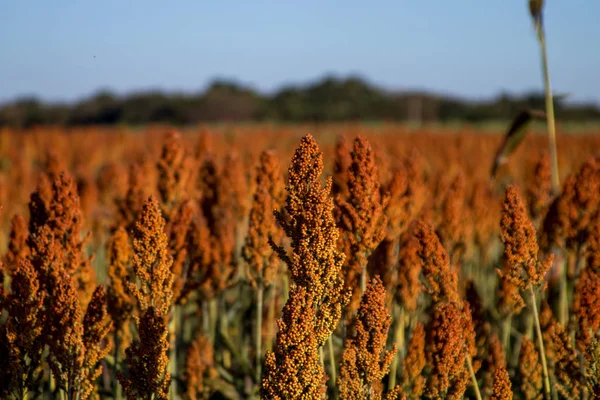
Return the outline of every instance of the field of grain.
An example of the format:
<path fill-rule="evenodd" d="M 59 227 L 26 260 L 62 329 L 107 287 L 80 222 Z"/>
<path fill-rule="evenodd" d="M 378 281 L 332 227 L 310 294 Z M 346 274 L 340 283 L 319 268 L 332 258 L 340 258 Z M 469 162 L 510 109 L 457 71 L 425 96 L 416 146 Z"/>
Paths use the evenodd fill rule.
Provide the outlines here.
<path fill-rule="evenodd" d="M 395 124 L 267 125 L 202 126 L 178 131 L 170 127 L 124 128 L 38 128 L 0 131 L 0 399 L 372 399 L 463 398 L 484 399 L 600 398 L 600 137 L 596 131 L 557 135 L 561 191 L 553 194 L 547 137 L 531 132 L 492 179 L 490 172 L 502 135 L 468 128 L 411 129 Z"/>

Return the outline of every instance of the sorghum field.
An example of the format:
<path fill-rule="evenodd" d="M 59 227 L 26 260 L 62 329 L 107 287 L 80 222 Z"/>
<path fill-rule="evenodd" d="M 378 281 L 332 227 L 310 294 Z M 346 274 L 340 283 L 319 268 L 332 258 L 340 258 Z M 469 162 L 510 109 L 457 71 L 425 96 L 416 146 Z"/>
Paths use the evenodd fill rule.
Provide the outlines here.
<path fill-rule="evenodd" d="M 553 194 L 547 136 L 531 133 L 492 179 L 489 174 L 503 135 L 472 130 L 411 130 L 399 125 L 223 125 L 178 131 L 168 127 L 128 128 L 42 128 L 23 131 L 0 130 L 0 252 L 2 256 L 0 302 L 0 399 L 418 399 L 511 399 L 600 398 L 600 136 L 593 132 L 557 135 L 561 191 Z"/>

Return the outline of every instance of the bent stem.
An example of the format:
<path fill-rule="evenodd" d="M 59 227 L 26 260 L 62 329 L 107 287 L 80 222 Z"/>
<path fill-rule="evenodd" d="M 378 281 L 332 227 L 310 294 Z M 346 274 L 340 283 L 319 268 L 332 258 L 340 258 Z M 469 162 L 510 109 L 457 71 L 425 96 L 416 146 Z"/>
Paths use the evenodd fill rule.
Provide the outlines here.
<path fill-rule="evenodd" d="M 540 323 L 537 309 L 536 298 L 534 290 L 532 285 L 529 285 L 529 289 L 530 293 L 532 306 L 534 313 L 534 322 L 536 330 L 542 363 L 544 378 L 544 387 L 546 398 L 549 399 L 551 398 L 551 390 L 546 358 Z"/>

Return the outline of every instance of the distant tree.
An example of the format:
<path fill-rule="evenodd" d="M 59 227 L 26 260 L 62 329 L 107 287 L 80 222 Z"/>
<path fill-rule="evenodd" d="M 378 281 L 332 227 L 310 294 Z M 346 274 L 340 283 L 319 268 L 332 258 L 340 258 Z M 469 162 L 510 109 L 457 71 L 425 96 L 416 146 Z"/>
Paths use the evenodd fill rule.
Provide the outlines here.
<path fill-rule="evenodd" d="M 193 124 L 205 121 L 239 121 L 264 120 L 298 122 L 373 120 L 427 122 L 459 120 L 473 122 L 504 119 L 508 120 L 525 108 L 544 109 L 544 93 L 532 91 L 520 96 L 514 96 L 504 92 L 490 100 L 475 101 L 419 91 L 405 92 L 388 91 L 371 84 L 357 75 L 342 79 L 329 75 L 316 82 L 303 86 L 288 86 L 269 96 L 262 95 L 254 90 L 241 84 L 223 79 L 214 80 L 205 91 L 196 94 L 166 93 L 156 90 L 133 93 L 127 96 L 119 97 L 108 91 L 101 91 L 88 98 L 70 105 L 44 103 L 32 97 L 25 97 L 0 106 L 0 126 L 23 128 L 44 124 L 64 125 L 129 124 L 168 123 L 180 125 Z M 556 116 L 562 121 L 581 121 L 600 120 L 600 108 L 595 104 L 567 104 L 559 97 L 555 97 Z"/>

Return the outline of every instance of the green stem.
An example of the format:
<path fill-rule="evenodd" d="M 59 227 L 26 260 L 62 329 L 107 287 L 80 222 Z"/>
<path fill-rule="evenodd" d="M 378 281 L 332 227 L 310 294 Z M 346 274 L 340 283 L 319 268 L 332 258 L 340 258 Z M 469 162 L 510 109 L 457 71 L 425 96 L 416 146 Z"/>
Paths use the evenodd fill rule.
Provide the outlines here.
<path fill-rule="evenodd" d="M 586 362 L 585 355 L 580 352 L 578 355 L 580 366 L 581 377 L 582 376 L 588 376 L 586 370 Z M 586 400 L 589 399 L 589 394 L 588 387 L 584 385 L 583 389 L 582 398 Z"/>
<path fill-rule="evenodd" d="M 210 313 L 208 303 L 206 300 L 203 300 L 201 305 L 202 309 L 202 326 L 204 335 L 208 338 L 210 338 Z"/>
<path fill-rule="evenodd" d="M 361 293 L 362 295 L 366 291 L 367 279 L 367 274 L 366 267 L 363 267 L 361 271 L 360 281 Z"/>
<path fill-rule="evenodd" d="M 218 300 L 218 304 L 215 310 L 216 314 L 220 310 L 217 320 L 218 325 L 216 329 L 217 329 L 220 334 L 225 336 L 230 337 L 229 330 L 229 322 L 227 318 L 228 314 L 226 303 L 225 293 L 224 291 L 219 294 Z M 229 351 L 222 351 L 221 355 L 222 357 L 222 363 L 225 368 L 231 368 L 231 357 L 232 353 Z"/>
<path fill-rule="evenodd" d="M 399 318 L 400 322 L 400 328 L 398 334 L 398 346 L 400 358 L 400 361 L 402 361 L 404 357 L 405 353 L 405 310 L 403 306 L 401 306 L 400 309 L 400 314 Z"/>
<path fill-rule="evenodd" d="M 118 373 L 118 368 L 119 346 L 120 345 L 119 338 L 119 330 L 115 328 L 114 339 L 115 344 L 114 349 L 114 363 L 113 367 L 114 371 L 114 378 L 115 382 L 114 383 L 113 396 L 115 400 L 120 400 L 122 395 L 122 389 L 119 380 L 117 379 Z"/>
<path fill-rule="evenodd" d="M 534 318 L 535 320 L 534 314 L 533 316 L 531 312 L 528 312 L 525 317 L 526 318 L 525 323 L 525 336 L 528 338 L 533 340 L 534 336 L 534 324 L 535 326 Z"/>
<path fill-rule="evenodd" d="M 324 364 L 324 356 L 323 347 L 321 346 L 319 347 L 319 351 L 320 363 L 323 364 Z"/>
<path fill-rule="evenodd" d="M 559 296 L 559 309 L 558 318 L 559 322 L 562 326 L 566 326 L 566 322 L 568 321 L 568 309 L 569 305 L 568 298 L 568 288 L 567 284 L 569 264 L 573 258 L 569 255 L 567 256 L 563 263 L 562 262 L 561 275 L 560 287 Z"/>
<path fill-rule="evenodd" d="M 515 365 L 519 364 L 519 357 L 521 350 L 523 339 L 526 336 L 517 332 L 515 335 L 515 339 L 514 344 L 512 348 L 512 353 L 511 357 L 510 364 Z M 507 351 L 506 353 L 507 357 L 507 363 L 508 361 L 508 355 L 511 354 Z"/>
<path fill-rule="evenodd" d="M 276 330 L 275 309 L 275 298 L 277 295 L 277 287 L 273 285 L 271 291 L 272 295 L 269 303 L 268 314 L 268 319 L 269 329 L 265 346 L 266 350 L 271 350 L 273 346 L 273 342 L 274 336 Z"/>
<path fill-rule="evenodd" d="M 551 391 L 549 375 L 548 371 L 546 358 L 545 351 L 539 319 L 537 308 L 536 299 L 535 293 L 532 285 L 530 285 L 529 288 L 531 299 L 532 306 L 534 313 L 534 322 L 536 330 L 542 363 L 544 378 L 544 386 L 545 394 L 547 399 L 551 399 Z"/>
<path fill-rule="evenodd" d="M 257 383 L 259 382 L 262 374 L 262 348 L 261 350 L 262 343 L 262 325 L 263 300 L 264 288 L 262 283 L 258 283 L 257 294 L 256 312 L 257 316 L 256 324 L 255 341 L 256 363 L 255 367 L 256 369 L 256 374 L 255 378 Z"/>
<path fill-rule="evenodd" d="M 396 328 L 394 334 L 394 340 L 397 344 L 397 350 L 393 360 L 391 364 L 390 369 L 388 384 L 388 390 L 393 390 L 396 385 L 397 375 L 401 360 L 403 359 L 404 352 L 405 332 L 405 326 L 404 307 L 400 306 L 399 309 L 398 315 L 396 319 Z"/>
<path fill-rule="evenodd" d="M 67 392 L 68 400 L 73 400 L 75 392 L 74 394 L 73 381 L 73 372 L 69 373 L 67 387 Z"/>
<path fill-rule="evenodd" d="M 182 336 L 182 340 L 179 342 L 186 343 L 190 343 L 193 339 L 193 328 L 192 324 L 186 317 L 186 308 L 189 308 L 190 304 L 186 303 L 181 305 L 180 314 L 180 332 Z"/>
<path fill-rule="evenodd" d="M 287 301 L 289 297 L 289 278 L 286 272 L 283 275 L 283 304 L 287 303 Z"/>
<path fill-rule="evenodd" d="M 49 371 L 49 383 L 48 388 L 49 392 L 48 394 L 48 398 L 53 398 L 56 387 L 56 383 L 55 378 L 53 374 L 51 368 Z"/>
<path fill-rule="evenodd" d="M 214 346 L 215 342 L 217 327 L 218 308 L 217 299 L 213 297 L 209 302 L 208 306 L 209 310 L 209 318 L 208 323 L 209 329 L 208 334 L 209 340 L 212 346 Z"/>
<path fill-rule="evenodd" d="M 512 326 L 512 315 L 508 315 L 510 316 L 506 317 L 503 323 L 503 336 L 502 343 L 503 347 L 507 353 L 509 351 L 510 337 Z"/>
<path fill-rule="evenodd" d="M 559 175 L 557 155 L 556 135 L 555 126 L 555 118 L 553 101 L 553 97 L 550 80 L 547 56 L 546 43 L 544 29 L 540 22 L 537 27 L 537 34 L 540 45 L 545 91 L 545 103 L 546 111 L 547 127 L 549 138 L 550 151 L 552 170 L 552 189 L 554 194 L 558 193 L 560 189 Z"/>
<path fill-rule="evenodd" d="M 476 377 L 474 372 L 469 354 L 467 354 L 466 357 L 466 361 L 469 371 L 477 400 L 482 400 L 481 394 L 479 388 Z"/>
<path fill-rule="evenodd" d="M 336 363 L 333 342 L 333 335 L 328 338 L 328 348 L 331 373 L 331 377 L 332 387 L 334 391 L 334 398 L 336 399 L 338 398 L 338 394 L 336 388 L 337 388 L 336 384 L 337 380 Z"/>
<path fill-rule="evenodd" d="M 177 395 L 177 382 L 176 377 L 178 372 L 177 363 L 177 334 L 178 320 L 180 308 L 180 305 L 175 305 L 173 309 L 169 328 L 170 338 L 169 370 L 171 374 L 170 396 L 173 400 Z"/>

